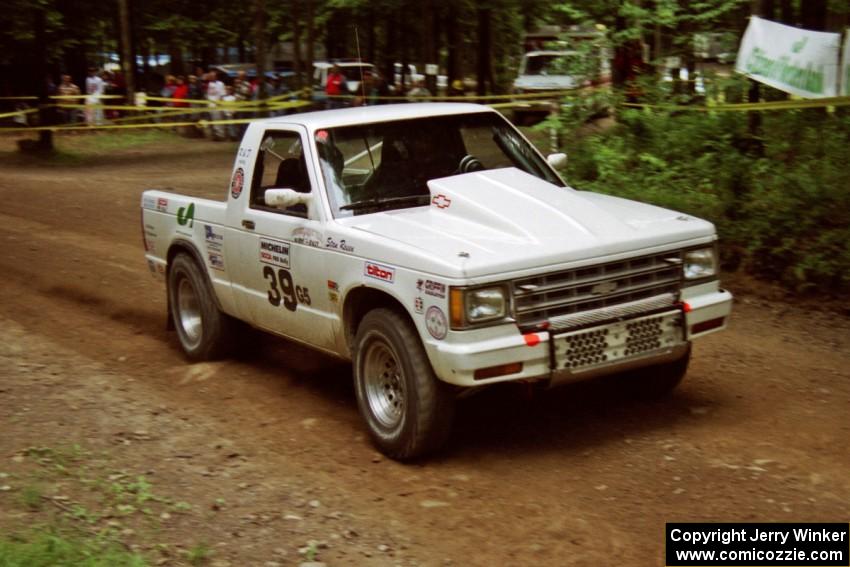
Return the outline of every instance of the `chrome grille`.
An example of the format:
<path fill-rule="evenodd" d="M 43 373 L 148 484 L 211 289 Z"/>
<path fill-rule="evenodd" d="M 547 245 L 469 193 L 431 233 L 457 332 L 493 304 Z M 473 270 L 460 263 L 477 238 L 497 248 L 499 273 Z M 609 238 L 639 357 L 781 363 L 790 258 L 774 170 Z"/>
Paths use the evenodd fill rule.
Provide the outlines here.
<path fill-rule="evenodd" d="M 669 350 L 682 343 L 682 313 L 678 310 L 674 310 L 624 321 L 618 321 L 595 327 L 554 335 L 552 341 L 555 368 L 577 372 L 605 365 L 637 358 L 656 352 Z"/>
<path fill-rule="evenodd" d="M 519 326 L 528 326 L 577 313 L 605 308 L 666 294 L 675 297 L 680 287 L 682 258 L 680 250 L 540 275 L 516 280 L 513 287 L 515 313 Z"/>

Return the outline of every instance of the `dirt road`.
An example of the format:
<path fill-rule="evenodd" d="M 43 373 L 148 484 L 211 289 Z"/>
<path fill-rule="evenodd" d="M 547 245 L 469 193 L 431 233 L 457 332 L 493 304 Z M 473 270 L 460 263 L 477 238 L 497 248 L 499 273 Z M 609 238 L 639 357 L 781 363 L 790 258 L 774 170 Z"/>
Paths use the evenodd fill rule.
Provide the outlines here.
<path fill-rule="evenodd" d="M 148 275 L 139 230 L 139 194 L 148 187 L 173 187 L 199 195 L 223 195 L 229 174 L 234 145 L 160 137 L 151 145 L 104 149 L 100 155 L 46 164 L 13 156 L 11 140 L 0 140 L 0 298 L 0 486 L 0 530 L 21 529 L 54 513 L 94 528 L 111 525 L 122 540 L 163 564 L 182 564 L 193 546 L 206 545 L 209 565 L 293 565 L 312 555 L 332 565 L 601 565 L 615 559 L 623 565 L 662 565 L 666 521 L 847 521 L 850 511 L 850 325 L 845 314 L 774 301 L 738 288 L 731 329 L 698 342 L 688 378 L 672 398 L 663 402 L 638 402 L 621 395 L 617 379 L 566 387 L 529 402 L 512 389 L 494 389 L 462 402 L 450 446 L 436 458 L 412 466 L 381 459 L 368 443 L 356 409 L 348 368 L 302 348 L 265 339 L 255 358 L 188 365 L 165 327 L 165 290 Z M 29 483 L 36 483 L 50 507 L 23 506 L 20 497 Z M 115 508 L 122 490 L 136 496 L 134 509 Z M 141 477 L 151 486 L 143 490 L 121 480 Z M 76 505 L 92 517 L 71 517 Z"/>

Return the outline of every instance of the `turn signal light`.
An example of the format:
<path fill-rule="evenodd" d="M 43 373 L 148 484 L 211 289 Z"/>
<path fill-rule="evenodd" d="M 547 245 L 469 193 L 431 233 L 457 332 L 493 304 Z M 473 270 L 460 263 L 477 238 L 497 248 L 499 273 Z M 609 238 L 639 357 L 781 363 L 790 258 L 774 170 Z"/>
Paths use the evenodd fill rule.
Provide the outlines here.
<path fill-rule="evenodd" d="M 464 305 L 463 290 L 456 288 L 451 288 L 450 293 L 450 313 L 451 327 L 454 329 L 458 329 L 463 328 L 464 320 Z"/>
<path fill-rule="evenodd" d="M 492 378 L 500 376 L 518 373 L 522 371 L 523 367 L 523 362 L 517 362 L 474 370 L 474 380 L 480 380 Z"/>

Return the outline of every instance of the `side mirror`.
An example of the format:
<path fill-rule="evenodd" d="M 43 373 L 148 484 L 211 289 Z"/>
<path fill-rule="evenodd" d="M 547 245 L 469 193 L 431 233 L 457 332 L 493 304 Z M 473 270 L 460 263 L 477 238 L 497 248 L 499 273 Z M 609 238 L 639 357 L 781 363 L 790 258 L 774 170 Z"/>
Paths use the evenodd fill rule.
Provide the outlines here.
<path fill-rule="evenodd" d="M 552 167 L 556 169 L 561 169 L 566 166 L 567 162 L 567 153 L 554 153 L 547 156 L 547 163 Z"/>
<path fill-rule="evenodd" d="M 269 189 L 265 191 L 264 197 L 265 205 L 283 209 L 294 206 L 298 204 L 308 204 L 312 199 L 312 194 L 298 192 L 292 189 L 287 189 Z"/>

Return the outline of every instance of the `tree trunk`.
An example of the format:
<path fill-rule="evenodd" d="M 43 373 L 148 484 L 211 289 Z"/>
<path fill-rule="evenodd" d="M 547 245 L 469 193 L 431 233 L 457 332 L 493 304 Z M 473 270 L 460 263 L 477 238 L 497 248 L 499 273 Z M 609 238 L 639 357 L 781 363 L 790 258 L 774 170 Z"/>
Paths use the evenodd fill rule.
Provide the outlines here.
<path fill-rule="evenodd" d="M 477 11 L 478 27 L 477 71 L 477 95 L 482 96 L 487 94 L 493 89 L 493 79 L 491 57 L 491 12 L 489 8 L 481 8 L 479 7 Z"/>
<path fill-rule="evenodd" d="M 298 0 L 292 0 L 291 18 L 293 29 L 293 70 L 295 74 L 295 88 L 300 89 L 304 86 L 303 75 L 303 66 L 301 48 L 301 33 L 300 10 L 300 4 Z"/>
<path fill-rule="evenodd" d="M 130 16 L 128 0 L 119 0 L 120 31 L 122 54 L 121 60 L 122 70 L 126 87 L 126 101 L 128 105 L 134 105 L 135 82 L 134 71 L 134 57 L 132 47 Z"/>
<path fill-rule="evenodd" d="M 796 22 L 792 0 L 780 0 L 780 21 L 788 25 L 795 25 L 795 20 Z"/>
<path fill-rule="evenodd" d="M 800 6 L 800 19 L 803 28 L 811 30 L 825 31 L 827 18 L 827 0 L 804 0 Z"/>
<path fill-rule="evenodd" d="M 266 44 L 266 4 L 265 0 L 255 0 L 255 7 L 254 29 L 255 41 L 255 59 L 257 78 L 257 98 L 264 101 L 267 98 L 265 73 L 266 69 L 267 49 Z"/>
<path fill-rule="evenodd" d="M 34 7 L 33 18 L 35 49 L 35 86 L 38 97 L 40 126 L 48 126 L 55 123 L 55 111 L 52 107 L 49 97 L 48 86 L 46 31 L 46 16 L 45 11 L 41 6 Z M 18 143 L 20 150 L 42 153 L 50 152 L 54 150 L 52 132 L 48 130 L 40 130 L 37 141 L 27 140 L 22 140 Z"/>
<path fill-rule="evenodd" d="M 367 11 L 367 25 L 368 29 L 367 40 L 367 61 L 377 65 L 375 60 L 376 52 L 376 20 L 374 8 L 370 5 Z"/>
<path fill-rule="evenodd" d="M 396 16 L 395 12 L 388 12 L 385 17 L 386 45 L 383 55 L 383 67 L 386 81 L 390 84 L 394 85 L 395 81 L 394 74 L 394 61 L 390 55 L 397 53 L 397 41 Z"/>
<path fill-rule="evenodd" d="M 305 65 L 305 69 L 308 85 L 312 85 L 313 79 L 313 69 L 315 37 L 314 7 L 313 0 L 306 0 L 306 11 L 307 39 Z"/>
<path fill-rule="evenodd" d="M 454 3 L 450 3 L 446 18 L 447 59 L 447 80 L 451 89 L 455 80 L 462 80 L 462 69 L 460 64 L 459 41 L 460 43 L 457 16 L 457 10 Z"/>

